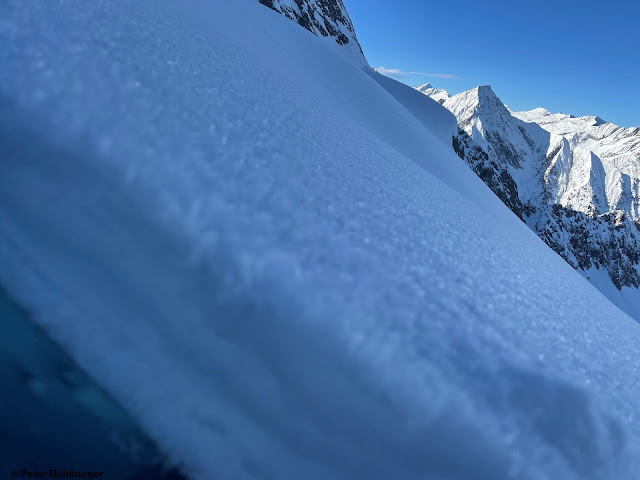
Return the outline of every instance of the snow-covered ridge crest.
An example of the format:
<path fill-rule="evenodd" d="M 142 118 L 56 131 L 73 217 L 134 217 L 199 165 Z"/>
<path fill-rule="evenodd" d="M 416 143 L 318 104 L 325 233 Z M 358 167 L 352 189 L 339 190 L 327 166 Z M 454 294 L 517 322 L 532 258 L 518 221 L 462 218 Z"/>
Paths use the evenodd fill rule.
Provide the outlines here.
<path fill-rule="evenodd" d="M 428 96 L 442 105 L 451 95 L 444 89 L 434 88 L 430 83 L 427 83 L 414 87 L 418 91 Z"/>
<path fill-rule="evenodd" d="M 357 63 L 365 67 L 369 66 L 355 33 L 355 29 L 342 0 L 257 0 L 262 4 L 296 22 L 311 32 L 319 36 L 334 38 L 335 42 L 343 47 L 343 51 Z"/>
<path fill-rule="evenodd" d="M 443 105 L 455 115 L 461 128 L 486 149 L 492 149 L 494 154 L 518 165 L 524 162 L 534 163 L 530 167 L 537 171 L 544 170 L 545 183 L 549 184 L 543 193 L 548 203 L 562 205 L 588 214 L 595 213 L 601 214 L 623 210 L 633 221 L 640 221 L 639 191 L 640 177 L 640 127 L 622 128 L 597 116 L 576 117 L 572 115 L 551 112 L 543 108 L 520 112 L 510 111 L 487 84 L 447 98 Z M 427 89 L 423 86 L 414 87 L 439 102 L 443 91 L 428 84 Z M 580 190 L 586 188 L 596 193 L 584 196 Z M 558 162 L 558 156 L 562 157 L 562 161 Z"/>
<path fill-rule="evenodd" d="M 547 131 L 565 137 L 574 156 L 585 158 L 597 157 L 604 171 L 604 178 L 593 180 L 604 182 L 605 197 L 601 212 L 622 210 L 635 221 L 640 221 L 640 212 L 638 188 L 640 181 L 640 127 L 624 128 L 604 120 L 598 116 L 586 116 L 580 117 L 559 113 L 554 114 L 542 109 L 535 109 L 530 111 L 512 112 L 513 116 L 527 122 L 537 124 Z M 584 211 L 585 207 L 578 210 Z"/>

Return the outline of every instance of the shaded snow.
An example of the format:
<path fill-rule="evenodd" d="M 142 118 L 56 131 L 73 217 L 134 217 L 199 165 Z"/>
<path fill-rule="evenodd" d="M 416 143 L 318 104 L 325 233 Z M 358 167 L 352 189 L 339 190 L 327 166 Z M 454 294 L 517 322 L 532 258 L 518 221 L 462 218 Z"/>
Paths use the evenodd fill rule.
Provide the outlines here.
<path fill-rule="evenodd" d="M 0 387 L 2 394 L 0 405 L 0 468 L 7 472 L 16 468 L 48 472 L 52 468 L 71 468 L 77 471 L 103 471 L 105 476 L 125 480 L 183 480 L 175 471 L 165 470 L 160 463 L 162 457 L 139 429 L 134 421 L 61 350 L 42 330 L 34 325 L 28 314 L 13 302 L 0 286 Z"/>
<path fill-rule="evenodd" d="M 530 232 L 455 155 L 419 114 L 436 106 L 432 102 L 412 109 L 402 90 L 381 85 L 322 41 L 253 1 L 191 3 L 189 11 L 163 0 L 39 3 L 10 0 L 0 7 L 6 28 L 0 29 L 0 97 L 0 280 L 74 357 L 126 407 L 171 458 L 195 478 L 411 479 L 416 478 L 620 479 L 638 476 L 639 325 L 618 310 Z"/>
<path fill-rule="evenodd" d="M 457 122 L 455 116 L 449 111 L 433 101 L 425 101 L 416 90 L 390 78 L 374 71 L 368 73 L 421 123 L 428 131 L 442 141 L 443 144 L 449 147 L 453 136 L 457 133 Z"/>
<path fill-rule="evenodd" d="M 591 283 L 617 306 L 631 317 L 636 319 L 640 319 L 640 289 L 629 287 L 623 287 L 619 290 L 612 282 L 606 271 L 594 268 L 587 271 L 581 272 L 584 277 L 588 279 Z"/>

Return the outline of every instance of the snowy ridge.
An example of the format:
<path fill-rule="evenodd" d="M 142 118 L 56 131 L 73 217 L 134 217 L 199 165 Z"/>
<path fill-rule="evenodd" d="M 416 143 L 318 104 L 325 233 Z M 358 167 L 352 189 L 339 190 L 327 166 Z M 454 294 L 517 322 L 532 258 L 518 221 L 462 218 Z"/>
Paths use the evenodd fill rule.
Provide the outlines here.
<path fill-rule="evenodd" d="M 374 71 L 370 71 L 369 75 L 373 78 L 405 108 L 426 128 L 429 133 L 433 134 L 441 140 L 443 144 L 449 146 L 452 136 L 457 132 L 457 124 L 455 116 L 450 112 L 431 101 L 424 101 L 423 97 L 413 89 L 384 75 Z"/>
<path fill-rule="evenodd" d="M 419 86 L 413 87 L 418 91 L 428 96 L 442 105 L 450 96 L 450 95 L 446 90 L 442 89 L 437 89 L 433 87 L 429 82 Z"/>
<path fill-rule="evenodd" d="M 460 131 L 453 141 L 454 150 L 463 158 L 504 203 L 570 264 L 584 274 L 594 268 L 605 269 L 618 291 L 624 287 L 640 288 L 640 260 L 637 253 L 640 242 L 638 215 L 638 170 L 640 166 L 640 137 L 638 129 L 622 129 L 595 116 L 576 118 L 570 115 L 554 114 L 542 108 L 526 112 L 511 112 L 488 86 L 482 86 L 449 98 L 442 104 L 456 116 Z M 431 96 L 432 90 L 426 89 L 423 93 Z"/>
<path fill-rule="evenodd" d="M 257 0 L 262 4 L 296 22 L 311 32 L 319 36 L 332 38 L 356 63 L 368 68 L 369 66 L 358 40 L 351 20 L 342 0 Z"/>
<path fill-rule="evenodd" d="M 588 214 L 613 212 L 622 209 L 632 220 L 639 220 L 638 205 L 639 200 L 638 189 L 640 174 L 640 128 L 622 128 L 607 122 L 596 116 L 578 117 L 562 114 L 554 114 L 542 108 L 524 112 L 513 112 L 506 107 L 489 86 L 482 86 L 449 98 L 442 104 L 455 115 L 460 126 L 478 143 L 493 154 L 514 166 L 521 167 L 527 163 L 533 163 L 539 169 L 540 160 L 544 155 L 550 164 L 546 166 L 545 181 L 549 186 L 544 193 L 548 203 L 562 205 Z M 415 88 L 438 101 L 442 98 L 440 92 L 428 84 L 427 89 Z M 588 189 L 586 193 L 579 190 Z"/>
<path fill-rule="evenodd" d="M 175 464 L 193 479 L 413 480 L 424 479 L 620 480 L 639 476 L 640 420 L 636 414 L 640 385 L 640 326 L 610 303 L 517 219 L 452 150 L 443 133 L 455 134 L 455 119 L 435 102 L 403 85 L 389 83 L 353 64 L 323 40 L 251 0 L 175 2 L 171 0 L 31 2 L 7 0 L 0 35 L 0 66 L 7 80 L 0 83 L 0 177 L 0 282 L 75 359 L 128 410 Z"/>
<path fill-rule="evenodd" d="M 604 181 L 605 198 L 601 198 L 600 212 L 622 210 L 634 220 L 640 220 L 638 185 L 640 181 L 640 128 L 623 128 L 605 121 L 598 116 L 575 117 L 563 114 L 553 114 L 543 109 L 535 109 L 530 111 L 520 112 L 512 112 L 515 117 L 527 122 L 536 123 L 546 130 L 565 137 L 576 156 L 588 159 L 591 154 L 600 161 L 606 178 L 600 178 L 599 181 Z M 576 210 L 585 211 L 589 206 L 576 205 Z"/>
<path fill-rule="evenodd" d="M 443 105 L 455 115 L 458 120 L 458 124 L 477 142 L 498 158 L 519 169 L 523 169 L 530 164 L 538 162 L 546 153 L 545 147 L 549 140 L 549 134 L 537 126 L 526 124 L 513 119 L 505 106 L 489 86 L 485 85 L 454 96 L 445 101 Z"/>

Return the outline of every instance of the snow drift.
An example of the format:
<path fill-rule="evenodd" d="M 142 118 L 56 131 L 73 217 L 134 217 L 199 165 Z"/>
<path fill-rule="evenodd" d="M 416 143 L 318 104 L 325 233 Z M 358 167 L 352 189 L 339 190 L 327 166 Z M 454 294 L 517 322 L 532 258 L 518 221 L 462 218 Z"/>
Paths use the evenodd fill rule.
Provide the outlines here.
<path fill-rule="evenodd" d="M 442 140 L 442 130 L 429 130 L 428 110 L 448 118 L 436 103 L 419 94 L 414 100 L 396 84 L 379 83 L 326 42 L 252 0 L 188 3 L 188 7 L 162 0 L 87 2 L 76 0 L 34 3 L 9 0 L 0 7 L 0 98 L 0 281 L 73 357 L 123 405 L 175 463 L 195 479 L 397 479 L 430 478 L 604 479 L 631 478 L 638 473 L 639 325 L 616 308 L 549 249 L 498 200 Z"/>

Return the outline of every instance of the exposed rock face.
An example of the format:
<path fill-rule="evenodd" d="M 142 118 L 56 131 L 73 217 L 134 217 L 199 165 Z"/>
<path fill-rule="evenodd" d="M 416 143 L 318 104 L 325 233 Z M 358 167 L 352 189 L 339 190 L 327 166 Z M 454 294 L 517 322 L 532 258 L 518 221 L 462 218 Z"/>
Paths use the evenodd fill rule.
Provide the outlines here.
<path fill-rule="evenodd" d="M 292 20 L 316 35 L 326 37 L 333 37 L 338 44 L 345 47 L 351 57 L 359 64 L 369 67 L 355 33 L 353 25 L 342 0 L 257 0 L 262 4 Z"/>
<path fill-rule="evenodd" d="M 508 170 L 500 165 L 495 159 L 491 157 L 478 145 L 473 140 L 464 130 L 459 129 L 457 136 L 453 136 L 453 147 L 458 156 L 469 164 L 474 171 L 489 187 L 521 220 L 535 212 L 535 207 L 528 203 L 524 205 L 520 198 L 518 191 L 518 187 Z"/>
<path fill-rule="evenodd" d="M 445 91 L 421 86 L 415 88 L 440 102 L 456 116 L 459 130 L 452 140 L 454 150 L 510 209 L 571 265 L 577 270 L 585 272 L 593 268 L 605 270 L 617 288 L 628 287 L 640 288 L 640 227 L 639 218 L 640 130 L 616 127 L 597 117 L 576 117 L 560 114 L 552 114 L 543 109 L 514 113 L 504 105 L 489 86 L 484 86 L 450 97 Z"/>
<path fill-rule="evenodd" d="M 638 224 L 631 221 L 623 211 L 611 212 L 597 216 L 593 216 L 554 204 L 544 217 L 536 225 L 536 229 L 543 240 L 577 270 L 588 270 L 594 267 L 607 271 L 615 286 L 620 290 L 623 286 L 640 288 L 640 273 L 638 267 L 640 263 L 640 240 Z"/>

